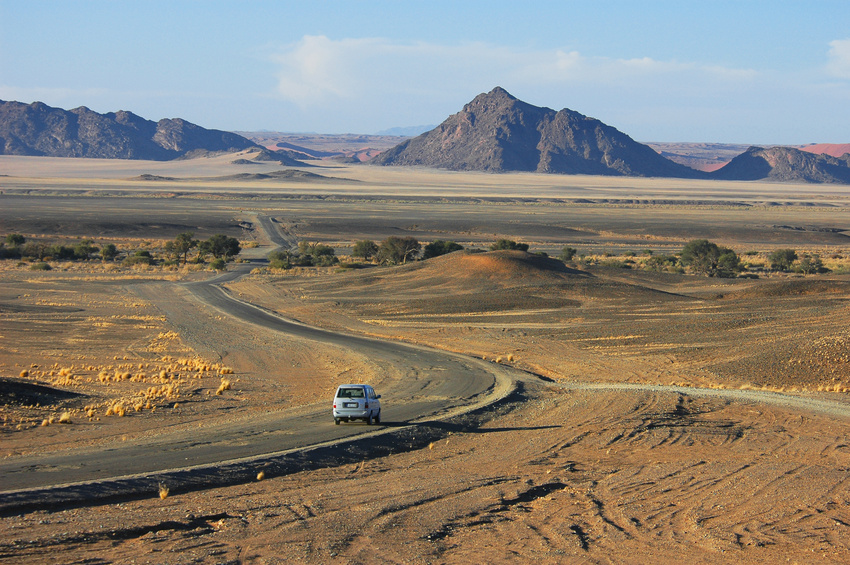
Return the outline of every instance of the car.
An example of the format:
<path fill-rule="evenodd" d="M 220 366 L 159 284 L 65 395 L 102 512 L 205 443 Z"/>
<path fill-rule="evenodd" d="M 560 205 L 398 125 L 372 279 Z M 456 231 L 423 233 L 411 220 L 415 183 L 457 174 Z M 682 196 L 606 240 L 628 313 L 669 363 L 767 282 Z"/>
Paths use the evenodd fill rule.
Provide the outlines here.
<path fill-rule="evenodd" d="M 335 424 L 339 425 L 341 421 L 350 421 L 361 419 L 365 421 L 367 425 L 371 425 L 373 421 L 379 424 L 381 420 L 381 405 L 380 401 L 381 395 L 377 394 L 372 386 L 364 384 L 344 384 L 337 387 L 333 402 L 333 416 Z"/>

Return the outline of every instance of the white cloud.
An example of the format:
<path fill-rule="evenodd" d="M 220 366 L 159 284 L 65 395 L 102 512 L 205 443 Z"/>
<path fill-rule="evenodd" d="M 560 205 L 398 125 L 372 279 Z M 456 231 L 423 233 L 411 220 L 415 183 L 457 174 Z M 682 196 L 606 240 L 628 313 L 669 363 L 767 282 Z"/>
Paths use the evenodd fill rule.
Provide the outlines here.
<path fill-rule="evenodd" d="M 277 91 L 280 96 L 305 108 L 356 99 L 423 93 L 432 96 L 449 89 L 466 92 L 501 86 L 520 85 L 529 88 L 540 86 L 658 86 L 659 79 L 669 86 L 699 83 L 704 87 L 716 86 L 718 80 L 724 83 L 751 80 L 753 72 L 748 70 L 704 67 L 695 64 L 655 60 L 647 57 L 630 59 L 585 56 L 576 51 L 550 50 L 525 50 L 480 43 L 449 45 L 422 43 L 402 44 L 379 38 L 334 40 L 323 36 L 305 36 L 302 40 L 287 47 L 272 57 L 279 66 Z"/>
<path fill-rule="evenodd" d="M 274 96 L 285 102 L 279 114 L 289 131 L 370 132 L 394 126 L 440 122 L 478 94 L 500 85 L 525 102 L 558 110 L 565 107 L 602 120 L 639 139 L 767 142 L 792 143 L 791 132 L 779 136 L 779 131 L 810 131 L 812 126 L 777 122 L 775 118 L 800 107 L 831 112 L 827 124 L 836 123 L 836 100 L 841 100 L 844 89 L 833 81 L 825 82 L 825 69 L 811 69 L 789 74 L 766 69 L 735 68 L 695 61 L 661 60 L 648 57 L 620 58 L 588 55 L 575 50 L 518 48 L 477 42 L 450 44 L 394 41 L 382 38 L 334 39 L 323 36 L 308 36 L 275 52 L 273 59 L 277 66 L 277 88 Z M 834 76 L 850 76 L 850 39 L 831 43 L 829 72 Z"/>
<path fill-rule="evenodd" d="M 830 48 L 828 54 L 829 60 L 827 66 L 828 71 L 834 76 L 842 78 L 850 78 L 850 39 L 836 40 L 830 42 Z"/>

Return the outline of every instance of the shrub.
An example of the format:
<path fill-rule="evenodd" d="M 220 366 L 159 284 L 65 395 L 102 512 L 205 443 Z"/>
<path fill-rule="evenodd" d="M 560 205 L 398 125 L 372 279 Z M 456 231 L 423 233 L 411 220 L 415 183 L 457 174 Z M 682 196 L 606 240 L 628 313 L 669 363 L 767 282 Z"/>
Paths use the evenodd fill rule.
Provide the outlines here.
<path fill-rule="evenodd" d="M 101 256 L 104 261 L 109 261 L 114 260 L 117 255 L 118 255 L 118 251 L 115 245 L 111 243 L 108 243 L 103 246 L 100 251 Z"/>
<path fill-rule="evenodd" d="M 290 269 L 292 266 L 292 253 L 288 250 L 276 250 L 269 253 L 268 258 L 270 267 L 277 269 Z"/>
<path fill-rule="evenodd" d="M 462 246 L 453 241 L 436 240 L 424 246 L 422 257 L 423 260 L 447 254 L 456 251 L 463 250 Z"/>
<path fill-rule="evenodd" d="M 125 258 L 122 262 L 123 264 L 128 266 L 139 265 L 150 265 L 154 264 L 154 260 L 149 251 L 145 250 L 139 250 L 134 254 Z"/>
<path fill-rule="evenodd" d="M 221 258 L 215 258 L 210 264 L 211 268 L 217 271 L 221 271 L 226 270 L 226 263 L 225 259 Z"/>
<path fill-rule="evenodd" d="M 675 270 L 679 260 L 673 255 L 652 255 L 644 264 L 644 268 L 647 270 L 655 271 L 659 272 Z"/>
<path fill-rule="evenodd" d="M 14 233 L 7 235 L 5 240 L 7 245 L 14 247 L 20 247 L 25 243 L 26 239 L 23 235 Z"/>
<path fill-rule="evenodd" d="M 506 239 L 498 239 L 495 243 L 491 245 L 491 250 L 515 250 L 528 251 L 530 245 L 523 243 L 518 243 L 514 241 Z"/>
<path fill-rule="evenodd" d="M 790 271 L 791 266 L 798 257 L 796 253 L 793 249 L 779 249 L 770 253 L 768 257 L 771 269 L 781 271 Z"/>
<path fill-rule="evenodd" d="M 575 256 L 578 250 L 572 247 L 564 246 L 559 257 L 560 260 L 566 263 L 572 261 Z"/>
<path fill-rule="evenodd" d="M 30 267 L 30 270 L 37 271 L 48 271 L 52 269 L 52 268 L 48 263 L 44 262 L 35 262 L 37 263 L 33 263 Z"/>
<path fill-rule="evenodd" d="M 804 255 L 799 264 L 797 271 L 801 273 L 808 274 L 824 273 L 830 271 L 825 268 L 821 259 L 816 253 L 812 255 Z"/>

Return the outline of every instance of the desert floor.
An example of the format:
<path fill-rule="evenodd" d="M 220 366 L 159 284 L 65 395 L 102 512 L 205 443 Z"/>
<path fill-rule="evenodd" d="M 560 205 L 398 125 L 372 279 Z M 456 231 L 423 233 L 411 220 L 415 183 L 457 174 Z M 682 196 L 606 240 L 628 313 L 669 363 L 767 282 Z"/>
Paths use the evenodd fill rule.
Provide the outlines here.
<path fill-rule="evenodd" d="M 155 248 L 185 230 L 202 237 L 222 232 L 253 244 L 243 255 L 261 257 L 272 249 L 256 218 L 270 216 L 289 239 L 324 242 L 346 256 L 354 241 L 409 234 L 424 242 L 441 239 L 484 250 L 499 237 L 514 239 L 556 258 L 563 246 L 574 246 L 585 259 L 570 265 L 539 255 L 514 252 L 458 253 L 396 267 L 260 269 L 227 287 L 236 296 L 314 326 L 442 348 L 522 371 L 515 393 L 467 426 L 453 426 L 423 449 L 226 487 L 31 511 L 10 511 L 0 516 L 0 563 L 449 563 L 486 562 L 603 563 L 846 563 L 850 558 L 850 400 L 850 275 L 846 275 L 850 203 L 846 187 L 526 175 L 487 175 L 316 164 L 317 179 L 245 179 L 231 157 L 161 163 L 0 157 L 0 232 L 72 242 L 84 237 L 129 248 Z M 0 261 L 0 375 L 2 381 L 0 453 L 14 459 L 75 444 L 107 445 L 174 426 L 195 427 L 220 418 L 324 401 L 341 379 L 385 380 L 374 359 L 237 324 L 186 295 L 179 282 L 213 276 L 195 267 L 132 268 L 98 262 L 55 264 L 52 271 L 34 271 L 16 261 Z M 674 253 L 695 237 L 712 239 L 757 265 L 771 249 L 785 248 L 820 255 L 833 273 L 809 276 L 760 272 L 757 279 L 717 279 L 639 269 L 648 254 Z M 266 164 L 251 166 L 251 173 L 277 170 Z M 67 411 L 72 424 L 57 423 Z"/>

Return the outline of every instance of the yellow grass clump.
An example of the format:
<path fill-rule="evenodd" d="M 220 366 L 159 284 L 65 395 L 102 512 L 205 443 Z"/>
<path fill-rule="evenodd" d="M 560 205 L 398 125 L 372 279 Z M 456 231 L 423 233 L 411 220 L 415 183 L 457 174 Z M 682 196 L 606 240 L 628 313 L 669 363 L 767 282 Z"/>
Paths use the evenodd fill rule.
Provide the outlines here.
<path fill-rule="evenodd" d="M 220 385 L 217 390 L 215 394 L 218 395 L 222 395 L 224 391 L 232 389 L 231 388 L 231 381 L 227 379 L 223 378 L 222 377 Z"/>
<path fill-rule="evenodd" d="M 169 496 L 170 490 L 168 486 L 163 483 L 162 482 L 159 486 L 159 495 L 160 499 L 164 499 L 163 500 Z"/>

